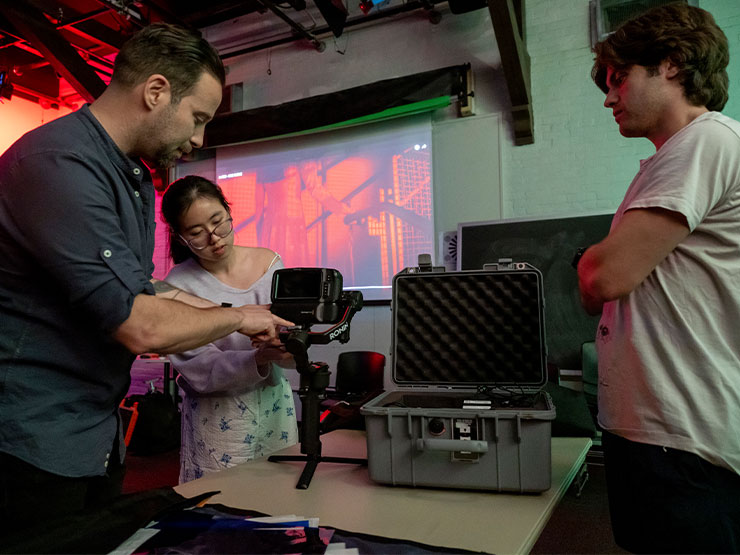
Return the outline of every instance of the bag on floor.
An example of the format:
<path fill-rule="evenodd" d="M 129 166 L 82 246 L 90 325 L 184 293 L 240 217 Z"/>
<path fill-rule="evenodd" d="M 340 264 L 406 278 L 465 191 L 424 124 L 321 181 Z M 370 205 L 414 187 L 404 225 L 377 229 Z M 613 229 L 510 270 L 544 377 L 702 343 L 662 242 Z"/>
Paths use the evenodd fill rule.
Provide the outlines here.
<path fill-rule="evenodd" d="M 155 391 L 140 395 L 131 395 L 124 400 L 125 406 L 132 406 L 138 402 L 138 418 L 135 424 L 128 448 L 134 455 L 151 455 L 165 452 L 180 447 L 180 413 L 177 407 L 170 397 L 159 391 Z"/>

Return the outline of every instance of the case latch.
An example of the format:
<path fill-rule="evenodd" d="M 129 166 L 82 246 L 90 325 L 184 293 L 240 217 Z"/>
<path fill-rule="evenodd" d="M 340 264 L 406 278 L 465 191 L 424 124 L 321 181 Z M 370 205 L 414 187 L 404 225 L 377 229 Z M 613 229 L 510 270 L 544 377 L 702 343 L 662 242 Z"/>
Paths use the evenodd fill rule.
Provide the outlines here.
<path fill-rule="evenodd" d="M 445 266 L 433 266 L 432 263 L 431 255 L 427 253 L 423 254 L 418 254 L 418 266 L 415 268 L 410 268 L 406 269 L 406 273 L 429 273 L 436 272 L 434 273 L 445 272 Z"/>
<path fill-rule="evenodd" d="M 484 264 L 483 270 L 495 271 L 502 270 L 520 270 L 527 269 L 529 265 L 527 263 L 519 262 L 513 262 L 511 258 L 500 258 L 497 263 L 492 263 Z"/>

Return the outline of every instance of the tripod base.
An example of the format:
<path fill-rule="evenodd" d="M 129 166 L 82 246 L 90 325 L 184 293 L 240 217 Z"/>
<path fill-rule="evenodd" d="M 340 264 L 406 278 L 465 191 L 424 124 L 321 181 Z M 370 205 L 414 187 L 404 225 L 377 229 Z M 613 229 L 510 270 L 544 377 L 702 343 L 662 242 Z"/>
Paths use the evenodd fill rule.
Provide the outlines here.
<path fill-rule="evenodd" d="M 318 463 L 323 462 L 350 464 L 367 465 L 367 459 L 355 458 L 346 458 L 340 457 L 309 455 L 275 455 L 267 457 L 270 462 L 296 461 L 306 461 L 306 464 L 296 485 L 296 489 L 308 489 Z"/>

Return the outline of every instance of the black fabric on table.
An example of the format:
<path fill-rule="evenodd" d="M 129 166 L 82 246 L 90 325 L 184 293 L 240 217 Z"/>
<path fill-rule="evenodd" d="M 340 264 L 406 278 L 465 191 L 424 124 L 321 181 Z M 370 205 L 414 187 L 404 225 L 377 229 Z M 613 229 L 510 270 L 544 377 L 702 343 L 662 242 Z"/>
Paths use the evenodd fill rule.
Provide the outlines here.
<path fill-rule="evenodd" d="M 139 529 L 144 527 L 161 514 L 194 506 L 217 492 L 210 492 L 188 499 L 176 493 L 172 487 L 149 490 L 120 496 L 109 504 L 94 510 L 90 509 L 73 513 L 50 520 L 41 520 L 0 539 L 0 553 L 32 553 L 36 554 L 59 553 L 107 553 L 117 547 Z"/>

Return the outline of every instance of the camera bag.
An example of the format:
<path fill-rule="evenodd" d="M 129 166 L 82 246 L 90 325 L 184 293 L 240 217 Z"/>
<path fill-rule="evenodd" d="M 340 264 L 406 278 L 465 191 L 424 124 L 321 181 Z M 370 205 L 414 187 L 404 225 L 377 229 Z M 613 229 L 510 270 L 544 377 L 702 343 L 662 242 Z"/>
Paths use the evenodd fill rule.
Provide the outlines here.
<path fill-rule="evenodd" d="M 392 380 L 395 387 L 361 407 L 366 422 L 369 477 L 386 484 L 519 492 L 542 492 L 551 486 L 551 425 L 556 413 L 550 397 L 542 388 L 547 380 L 543 281 L 541 272 L 529 264 L 504 259 L 481 270 L 449 272 L 433 267 L 409 268 L 394 276 L 392 300 Z"/>

